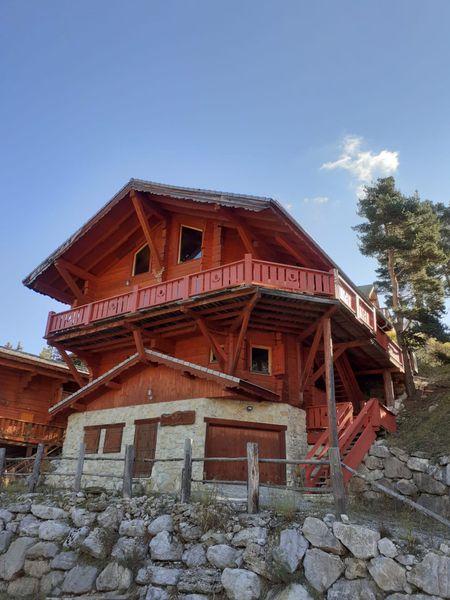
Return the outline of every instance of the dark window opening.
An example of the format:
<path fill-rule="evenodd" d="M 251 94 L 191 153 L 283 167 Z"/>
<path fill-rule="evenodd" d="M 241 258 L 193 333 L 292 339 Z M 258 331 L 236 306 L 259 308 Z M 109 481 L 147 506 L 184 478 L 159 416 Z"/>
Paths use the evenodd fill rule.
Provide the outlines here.
<path fill-rule="evenodd" d="M 269 349 L 260 347 L 251 347 L 251 371 L 256 373 L 269 374 L 270 370 L 269 353 Z"/>
<path fill-rule="evenodd" d="M 133 271 L 133 275 L 137 275 L 149 272 L 150 266 L 150 250 L 147 244 L 140 249 L 140 250 L 136 252 L 134 259 Z"/>
<path fill-rule="evenodd" d="M 179 259 L 179 263 L 201 258 L 202 254 L 202 249 L 203 231 L 184 226 L 181 226 L 180 236 Z"/>

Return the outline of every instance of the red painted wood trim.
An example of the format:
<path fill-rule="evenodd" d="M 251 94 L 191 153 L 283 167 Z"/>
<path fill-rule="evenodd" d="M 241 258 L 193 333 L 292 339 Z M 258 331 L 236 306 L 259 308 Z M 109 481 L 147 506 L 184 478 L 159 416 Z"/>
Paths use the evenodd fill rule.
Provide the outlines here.
<path fill-rule="evenodd" d="M 287 431 L 287 426 L 283 425 L 272 424 L 259 422 L 243 421 L 238 421 L 225 419 L 204 417 L 204 422 L 208 424 L 216 425 L 237 427 L 244 428 L 251 428 L 264 430 L 283 431 Z"/>

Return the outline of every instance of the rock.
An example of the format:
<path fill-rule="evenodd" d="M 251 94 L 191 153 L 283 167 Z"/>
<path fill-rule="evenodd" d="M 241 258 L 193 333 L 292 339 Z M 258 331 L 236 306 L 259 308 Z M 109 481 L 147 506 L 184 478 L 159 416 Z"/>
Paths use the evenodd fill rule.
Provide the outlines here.
<path fill-rule="evenodd" d="M 233 545 L 240 547 L 244 547 L 251 543 L 256 543 L 264 546 L 267 542 L 267 529 L 263 527 L 251 527 L 249 528 L 243 529 L 235 534 L 233 538 Z"/>
<path fill-rule="evenodd" d="M 410 554 L 400 554 L 402 555 L 398 555 L 395 557 L 396 561 L 405 566 L 411 566 L 418 563 L 417 559 L 412 555 Z"/>
<path fill-rule="evenodd" d="M 31 507 L 32 514 L 41 519 L 48 520 L 58 520 L 65 519 L 69 516 L 65 510 L 55 507 L 38 504 L 33 504 Z"/>
<path fill-rule="evenodd" d="M 180 598 L 183 600 L 208 600 L 208 598 L 206 595 L 200 594 L 186 594 L 188 595 L 184 595 Z"/>
<path fill-rule="evenodd" d="M 31 502 L 24 502 L 20 503 L 14 503 L 8 506 L 9 511 L 13 513 L 21 513 L 25 514 L 29 512 L 31 507 Z"/>
<path fill-rule="evenodd" d="M 366 579 L 359 579 L 353 580 L 339 579 L 328 591 L 327 596 L 327 600 L 377 600 L 378 596 L 377 589 L 373 582 Z"/>
<path fill-rule="evenodd" d="M 116 562 L 110 562 L 103 570 L 96 579 L 96 584 L 97 590 L 102 591 L 124 590 L 128 590 L 132 583 L 132 573 L 130 569 L 120 565 Z"/>
<path fill-rule="evenodd" d="M 19 534 L 26 536 L 39 536 L 39 528 L 42 523 L 39 519 L 32 515 L 26 515 L 21 521 L 19 527 Z"/>
<path fill-rule="evenodd" d="M 344 570 L 344 563 L 338 556 L 326 553 L 319 549 L 315 548 L 307 550 L 304 561 L 304 571 L 307 581 L 319 592 L 325 592 L 340 576 Z"/>
<path fill-rule="evenodd" d="M 387 458 L 391 457 L 391 454 L 389 450 L 386 446 L 382 445 L 377 445 L 375 444 L 370 448 L 369 453 L 370 456 L 374 456 L 380 458 Z"/>
<path fill-rule="evenodd" d="M 413 496 L 419 491 L 413 480 L 401 479 L 395 483 L 394 486 L 399 493 L 409 496 Z"/>
<path fill-rule="evenodd" d="M 28 575 L 32 577 L 41 578 L 42 576 L 50 571 L 50 566 L 48 561 L 44 560 L 25 560 L 24 567 L 23 569 L 26 575 Z"/>
<path fill-rule="evenodd" d="M 11 543 L 7 551 L 0 558 L 0 578 L 9 581 L 13 579 L 22 570 L 24 565 L 26 551 L 37 541 L 33 538 L 25 537 L 19 537 Z"/>
<path fill-rule="evenodd" d="M 210 546 L 207 551 L 206 555 L 209 562 L 214 566 L 222 570 L 226 568 L 237 568 L 241 567 L 243 560 L 242 555 L 242 551 L 239 551 L 232 547 L 224 544 L 220 544 L 218 545 Z"/>
<path fill-rule="evenodd" d="M 378 549 L 381 554 L 387 557 L 391 558 L 395 558 L 399 552 L 397 547 L 392 541 L 385 537 L 378 541 Z"/>
<path fill-rule="evenodd" d="M 76 564 L 78 559 L 76 552 L 72 551 L 68 551 L 66 552 L 62 552 L 55 556 L 53 560 L 51 561 L 50 566 L 52 569 L 63 570 L 69 570 L 73 568 Z"/>
<path fill-rule="evenodd" d="M 111 556 L 120 562 L 127 562 L 131 561 L 135 562 L 144 559 L 147 553 L 147 545 L 137 538 L 120 537 L 116 542 L 111 552 Z"/>
<path fill-rule="evenodd" d="M 345 568 L 345 572 L 344 574 L 347 579 L 352 580 L 359 578 L 363 578 L 367 576 L 367 566 L 365 560 L 349 557 L 344 559 Z"/>
<path fill-rule="evenodd" d="M 416 499 L 417 503 L 442 516 L 446 518 L 450 518 L 450 499 L 448 495 L 444 495 L 440 496 L 428 494 L 421 494 L 417 500 Z"/>
<path fill-rule="evenodd" d="M 186 541 L 195 541 L 201 538 L 202 532 L 200 527 L 196 525 L 192 525 L 182 521 L 179 525 L 179 532 L 182 538 Z"/>
<path fill-rule="evenodd" d="M 368 456 L 367 456 L 364 462 L 365 466 L 369 469 L 377 469 L 381 470 L 383 467 L 383 461 L 379 458 L 375 456 L 370 455 Z"/>
<path fill-rule="evenodd" d="M 113 506 L 109 506 L 102 512 L 97 515 L 97 523 L 99 527 L 110 530 L 117 530 L 122 519 L 122 512 L 117 507 Z"/>
<path fill-rule="evenodd" d="M 183 552 L 182 559 L 188 568 L 200 566 L 204 565 L 206 562 L 206 555 L 205 550 L 202 544 L 196 544 Z"/>
<path fill-rule="evenodd" d="M 406 576 L 404 568 L 391 558 L 383 556 L 378 556 L 370 561 L 368 568 L 370 574 L 380 588 L 385 591 L 402 591 L 406 583 Z"/>
<path fill-rule="evenodd" d="M 258 600 L 261 595 L 261 582 L 259 576 L 252 572 L 242 569 L 233 569 L 227 568 L 222 572 L 221 581 L 227 595 L 230 600 Z"/>
<path fill-rule="evenodd" d="M 307 517 L 304 522 L 302 529 L 304 537 L 314 546 L 331 553 L 340 555 L 345 553 L 345 549 L 337 538 L 333 534 L 327 525 L 320 519 L 313 517 Z"/>
<path fill-rule="evenodd" d="M 436 596 L 431 596 L 419 593 L 420 594 L 411 594 L 409 593 L 405 594 L 399 593 L 395 593 L 387 596 L 385 600 L 443 600 Z"/>
<path fill-rule="evenodd" d="M 442 483 L 438 481 L 427 473 L 415 472 L 413 476 L 414 482 L 421 492 L 429 493 L 430 494 L 442 495 L 447 492 L 447 487 Z"/>
<path fill-rule="evenodd" d="M 165 585 L 175 586 L 178 582 L 182 573 L 181 569 L 171 568 L 160 566 L 152 565 L 148 567 L 148 574 L 149 582 L 156 585 Z"/>
<path fill-rule="evenodd" d="M 336 522 L 333 525 L 333 533 L 356 558 L 365 559 L 375 557 L 378 553 L 378 549 L 377 544 L 380 538 L 380 534 L 377 532 L 361 526 Z"/>
<path fill-rule="evenodd" d="M 177 538 L 166 530 L 159 533 L 151 540 L 149 545 L 151 558 L 155 560 L 176 561 L 181 559 L 183 552 L 183 546 Z"/>
<path fill-rule="evenodd" d="M 221 544 L 225 544 L 227 541 L 226 535 L 220 532 L 215 532 L 210 530 L 204 534 L 201 538 L 201 542 L 205 543 L 207 546 Z"/>
<path fill-rule="evenodd" d="M 195 568 L 183 571 L 176 588 L 181 592 L 207 594 L 216 594 L 222 591 L 222 586 L 220 576 L 220 572 L 214 569 Z"/>
<path fill-rule="evenodd" d="M 396 447 L 390 446 L 390 452 L 401 461 L 406 463 L 409 458 L 409 457 L 408 453 L 404 450 Z"/>
<path fill-rule="evenodd" d="M 7 590 L 9 598 L 37 598 L 39 590 L 39 580 L 35 578 L 26 576 L 25 577 L 21 577 L 11 582 L 8 586 Z"/>
<path fill-rule="evenodd" d="M 428 459 L 416 457 L 410 457 L 407 462 L 407 466 L 410 470 L 423 472 L 427 472 L 430 462 Z"/>
<path fill-rule="evenodd" d="M 77 529 L 73 529 L 71 530 L 63 543 L 64 548 L 73 549 L 78 549 L 86 538 L 90 532 L 89 527 L 84 527 Z"/>
<path fill-rule="evenodd" d="M 3 521 L 4 523 L 8 523 L 12 521 L 14 517 L 14 516 L 11 511 L 4 509 L 0 508 L 0 521 Z"/>
<path fill-rule="evenodd" d="M 243 554 L 243 558 L 245 567 L 246 568 L 270 580 L 274 579 L 274 575 L 273 571 L 270 567 L 268 557 L 267 546 L 264 547 L 258 544 L 251 543 L 246 546 Z"/>
<path fill-rule="evenodd" d="M 47 520 L 42 523 L 39 527 L 39 537 L 41 540 L 54 541 L 60 541 L 67 536 L 70 530 L 69 526 L 65 523 L 59 522 L 60 521 Z"/>
<path fill-rule="evenodd" d="M 313 600 L 313 598 L 301 584 L 297 583 L 291 583 L 282 590 L 276 593 L 272 596 L 270 596 L 270 600 Z"/>
<path fill-rule="evenodd" d="M 79 594 L 87 593 L 93 588 L 98 572 L 98 567 L 86 565 L 77 565 L 66 573 L 62 587 L 62 591 L 66 593 Z"/>
<path fill-rule="evenodd" d="M 389 457 L 384 462 L 384 472 L 386 477 L 393 479 L 409 479 L 413 476 L 410 470 L 402 461 L 395 457 Z"/>
<path fill-rule="evenodd" d="M 70 516 L 75 527 L 80 528 L 80 527 L 91 526 L 95 521 L 96 517 L 95 513 L 91 513 L 85 509 L 79 508 L 73 508 L 70 513 Z"/>
<path fill-rule="evenodd" d="M 37 542 L 26 551 L 26 558 L 53 558 L 58 552 L 59 548 L 55 543 L 51 542 Z"/>
<path fill-rule="evenodd" d="M 145 535 L 146 529 L 144 520 L 140 519 L 136 519 L 134 520 L 122 521 L 119 528 L 119 535 L 123 536 L 132 537 L 142 537 Z"/>
<path fill-rule="evenodd" d="M 80 546 L 80 550 L 93 557 L 97 559 L 105 559 L 108 553 L 108 549 L 106 543 L 106 534 L 104 530 L 96 526 L 85 539 Z"/>
<path fill-rule="evenodd" d="M 65 575 L 64 573 L 57 571 L 52 571 L 43 576 L 40 582 L 40 590 L 41 596 L 46 598 L 51 595 L 54 590 L 61 585 Z"/>
<path fill-rule="evenodd" d="M 148 586 L 147 591 L 145 596 L 145 600 L 169 600 L 169 595 L 167 591 L 160 588 L 152 587 L 154 586 Z"/>
<path fill-rule="evenodd" d="M 298 530 L 292 529 L 285 529 L 280 534 L 280 541 L 279 545 L 273 548 L 272 554 L 275 564 L 284 571 L 291 574 L 295 572 L 299 566 L 309 545 L 308 542 Z"/>
<path fill-rule="evenodd" d="M 416 586 L 428 594 L 440 596 L 446 598 L 450 598 L 450 557 L 438 555 L 434 552 L 428 552 L 421 562 L 413 567 L 407 576 L 408 582 Z"/>
<path fill-rule="evenodd" d="M 4 531 L 0 532 L 0 554 L 4 553 L 8 548 L 11 542 L 13 535 L 14 534 L 10 531 Z"/>
<path fill-rule="evenodd" d="M 152 521 L 148 526 L 148 531 L 150 535 L 154 536 L 163 531 L 173 532 L 174 527 L 173 526 L 173 520 L 171 515 L 165 514 L 166 515 L 161 515 Z"/>
<path fill-rule="evenodd" d="M 367 479 L 370 481 L 377 481 L 382 479 L 384 475 L 384 471 L 377 469 L 373 470 L 369 470 L 367 474 Z"/>
<path fill-rule="evenodd" d="M 450 455 L 444 455 L 440 457 L 438 462 L 441 466 L 445 466 L 448 464 L 450 464 Z M 10 509 L 11 511 L 11 508 Z"/>

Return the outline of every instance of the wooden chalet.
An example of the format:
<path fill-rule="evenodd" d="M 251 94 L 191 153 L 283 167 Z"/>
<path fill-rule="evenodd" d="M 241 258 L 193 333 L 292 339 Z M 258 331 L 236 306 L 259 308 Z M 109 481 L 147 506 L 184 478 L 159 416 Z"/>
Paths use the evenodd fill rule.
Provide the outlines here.
<path fill-rule="evenodd" d="M 24 281 L 25 286 L 69 305 L 65 311 L 49 314 L 44 338 L 58 349 L 75 375 L 69 351 L 86 361 L 92 376 L 87 386 L 78 378 L 79 390 L 53 403 L 48 412 L 51 420 L 69 416 L 65 450 L 72 453 L 84 432 L 88 453 L 124 453 L 124 443 L 135 443 L 137 455 L 136 473 L 150 475 L 151 466 L 140 459 L 178 454 L 185 437 L 194 437 L 195 452 L 209 456 L 242 456 L 247 441 L 258 441 L 263 456 L 280 458 L 316 456 L 326 451 L 328 437 L 326 392 L 333 384 L 342 452 L 352 466 L 361 460 L 380 427 L 395 427 L 387 407 L 393 404 L 396 381 L 402 379 L 402 353 L 387 333 L 393 328 L 377 306 L 349 279 L 279 203 L 268 198 L 176 187 L 132 179 L 94 216 L 31 273 Z M 205 470 L 206 479 L 236 480 L 245 476 L 239 463 L 210 463 Z M 261 480 L 283 482 L 287 474 L 282 468 L 267 465 Z M 384 391 L 381 403 L 367 402 L 371 396 L 371 381 Z M 327 381 L 325 370 L 326 350 L 332 346 L 332 381 Z M 155 469 L 151 475 L 162 489 L 171 479 Z M 313 485 L 321 482 L 310 475 Z"/>
<path fill-rule="evenodd" d="M 38 443 L 44 443 L 48 450 L 62 446 L 67 416 L 63 414 L 54 419 L 49 413 L 49 408 L 77 390 L 78 386 L 66 364 L 46 359 L 24 352 L 0 347 L 0 447 L 6 447 L 7 456 L 27 456 L 31 454 Z M 86 373 L 79 372 L 80 381 L 87 382 Z"/>

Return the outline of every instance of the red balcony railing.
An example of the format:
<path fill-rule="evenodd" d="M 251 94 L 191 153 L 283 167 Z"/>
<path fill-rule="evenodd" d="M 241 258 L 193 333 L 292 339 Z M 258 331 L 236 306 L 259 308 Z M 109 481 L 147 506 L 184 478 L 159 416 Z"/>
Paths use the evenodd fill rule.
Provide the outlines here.
<path fill-rule="evenodd" d="M 0 417 L 0 438 L 5 441 L 11 441 L 35 444 L 42 443 L 52 445 L 62 445 L 65 428 L 57 426 L 28 422 L 10 418 Z"/>

